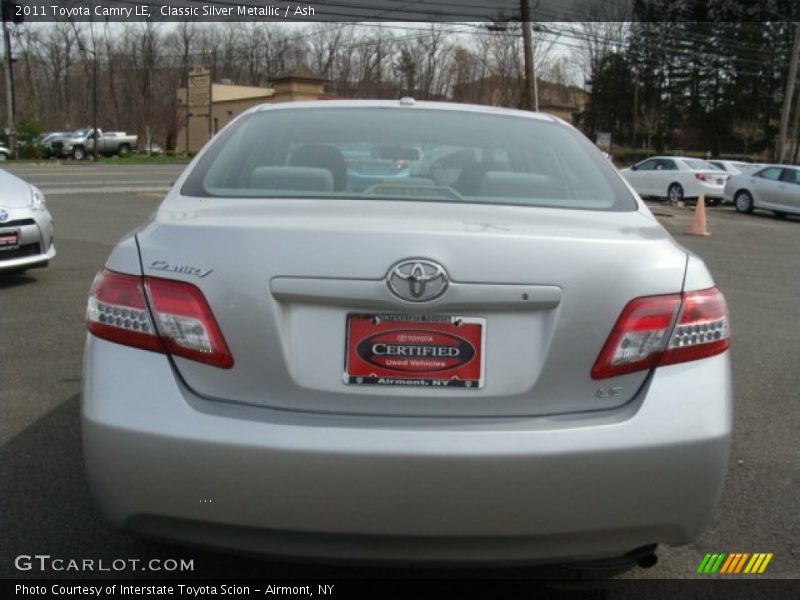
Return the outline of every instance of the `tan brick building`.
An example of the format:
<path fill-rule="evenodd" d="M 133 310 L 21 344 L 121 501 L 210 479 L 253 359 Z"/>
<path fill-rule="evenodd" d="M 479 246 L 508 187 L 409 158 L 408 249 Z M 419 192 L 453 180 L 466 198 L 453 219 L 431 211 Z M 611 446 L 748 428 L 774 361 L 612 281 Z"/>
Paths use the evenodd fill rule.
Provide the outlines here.
<path fill-rule="evenodd" d="M 324 93 L 325 79 L 304 68 L 299 68 L 273 80 L 271 88 L 253 87 L 213 83 L 209 94 L 210 75 L 207 70 L 201 68 L 193 70 L 189 77 L 188 107 L 187 103 L 187 88 L 178 88 L 177 93 L 177 105 L 178 133 L 176 139 L 176 151 L 195 153 L 205 144 L 212 135 L 221 129 L 237 116 L 253 106 L 267 102 L 287 102 L 330 98 Z M 212 103 L 209 117 L 209 95 Z"/>
<path fill-rule="evenodd" d="M 453 85 L 453 101 L 474 103 L 515 108 L 521 105 L 524 81 L 516 78 L 503 78 L 496 75 L 481 79 Z M 588 100 L 588 93 L 580 87 L 550 82 L 537 78 L 539 105 L 539 110 L 559 117 L 570 123 L 576 124 L 576 116 L 580 115 L 585 111 Z"/>
<path fill-rule="evenodd" d="M 187 103 L 187 88 L 177 89 L 178 133 L 176 139 L 176 151 L 195 153 L 206 143 L 211 136 L 244 111 L 258 104 L 269 103 L 330 99 L 335 97 L 325 93 L 326 79 L 302 67 L 273 80 L 271 88 L 253 87 L 213 83 L 209 94 L 210 73 L 202 68 L 195 69 L 189 76 L 188 108 Z M 522 85 L 520 81 L 504 81 L 497 77 L 490 77 L 475 81 L 453 85 L 453 101 L 513 107 L 518 106 Z M 588 95 L 586 91 L 578 87 L 538 80 L 540 110 L 560 117 L 569 122 L 575 122 L 575 117 L 585 111 Z M 211 108 L 209 112 L 209 96 L 211 101 Z"/>

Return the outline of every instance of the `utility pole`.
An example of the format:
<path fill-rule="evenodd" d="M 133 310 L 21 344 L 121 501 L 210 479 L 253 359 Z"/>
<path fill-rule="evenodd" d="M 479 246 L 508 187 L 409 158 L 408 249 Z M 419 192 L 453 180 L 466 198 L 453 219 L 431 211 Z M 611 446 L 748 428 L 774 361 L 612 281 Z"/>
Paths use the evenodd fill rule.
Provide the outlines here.
<path fill-rule="evenodd" d="M 208 100 L 208 138 L 209 140 L 214 136 L 213 127 L 213 88 L 216 71 L 217 55 L 217 50 L 215 46 L 210 52 L 209 77 Z"/>
<path fill-rule="evenodd" d="M 3 64 L 5 85 L 6 105 L 6 127 L 8 134 L 8 145 L 12 156 L 16 157 L 15 103 L 11 47 L 11 42 L 8 27 L 8 21 L 13 20 L 13 4 L 8 0 L 2 0 L 2 19 L 3 39 L 4 57 Z"/>
<path fill-rule="evenodd" d="M 777 153 L 777 163 L 784 163 L 787 146 L 787 139 L 789 119 L 796 80 L 798 68 L 798 59 L 800 59 L 800 22 L 794 22 L 794 37 L 788 75 L 783 102 L 783 108 L 781 116 Z"/>
<path fill-rule="evenodd" d="M 190 71 L 187 69 L 185 84 L 185 108 L 186 112 L 185 117 L 185 130 L 186 134 L 185 139 L 185 152 L 186 156 L 189 156 L 190 142 L 190 133 L 189 129 L 190 125 L 190 118 L 192 117 L 190 105 Z"/>
<path fill-rule="evenodd" d="M 534 111 L 538 111 L 538 91 L 536 88 L 531 26 L 529 5 L 528 0 L 520 0 L 524 59 L 525 79 L 525 83 L 524 106 L 529 110 Z"/>
<path fill-rule="evenodd" d="M 90 18 L 90 23 L 92 38 L 93 71 L 92 80 L 92 105 L 94 138 L 93 151 L 93 162 L 97 163 L 98 157 L 98 149 L 99 141 L 97 132 L 98 130 L 97 105 L 97 50 L 95 33 L 93 19 Z"/>
<path fill-rule="evenodd" d="M 377 46 L 376 77 L 376 96 L 379 98 L 383 98 L 382 93 L 382 67 L 381 69 L 382 61 L 382 23 L 378 22 L 378 42 Z"/>
<path fill-rule="evenodd" d="M 534 110 L 538 112 L 539 110 L 539 101 L 538 82 L 538 78 L 536 68 L 535 57 L 532 43 L 531 54 L 531 59 L 533 76 L 532 77 L 533 82 L 534 102 Z M 542 32 L 544 30 L 540 25 L 536 24 L 532 26 L 532 31 L 538 32 Z M 538 6 L 538 0 L 537 1 Z"/>
<path fill-rule="evenodd" d="M 637 147 L 636 143 L 637 137 L 638 114 L 639 110 L 639 73 L 637 68 L 634 72 L 634 95 L 633 104 L 632 127 L 632 145 L 635 150 Z"/>
<path fill-rule="evenodd" d="M 791 139 L 794 145 L 793 156 L 791 162 L 792 164 L 796 164 L 798 159 L 798 154 L 800 150 L 800 93 L 798 93 L 796 102 L 792 128 Z"/>

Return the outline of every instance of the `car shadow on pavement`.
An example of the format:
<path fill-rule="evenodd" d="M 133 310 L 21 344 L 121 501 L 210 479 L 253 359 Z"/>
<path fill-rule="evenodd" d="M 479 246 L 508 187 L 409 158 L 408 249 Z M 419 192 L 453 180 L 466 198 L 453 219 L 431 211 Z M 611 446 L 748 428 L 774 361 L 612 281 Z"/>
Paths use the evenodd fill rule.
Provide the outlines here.
<path fill-rule="evenodd" d="M 37 278 L 27 273 L 8 273 L 4 274 L 0 274 L 0 290 L 8 288 L 17 287 L 37 282 Z"/>
<path fill-rule="evenodd" d="M 552 566 L 522 567 L 404 567 L 327 564 L 255 558 L 148 541 L 117 532 L 107 525 L 93 505 L 84 475 L 79 409 L 79 397 L 75 395 L 58 406 L 0 448 L 0 480 L 3 484 L 0 500 L 0 578 L 56 578 L 131 577 L 241 578 L 410 579 L 563 579 L 591 581 L 601 579 L 610 574 Z M 36 564 L 29 571 L 15 568 L 15 557 L 38 554 L 67 560 L 100 559 L 107 565 L 116 559 L 139 559 L 143 564 L 152 559 L 193 559 L 193 572 L 178 573 L 125 571 L 114 572 L 41 571 Z M 584 590 L 563 590 L 565 597 L 600 598 Z"/>

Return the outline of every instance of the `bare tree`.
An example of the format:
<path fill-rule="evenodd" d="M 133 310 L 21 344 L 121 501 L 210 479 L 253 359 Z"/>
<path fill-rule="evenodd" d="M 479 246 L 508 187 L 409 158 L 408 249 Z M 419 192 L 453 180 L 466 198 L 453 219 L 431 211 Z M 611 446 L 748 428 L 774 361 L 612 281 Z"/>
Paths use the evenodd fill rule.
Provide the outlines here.
<path fill-rule="evenodd" d="M 651 150 L 652 137 L 658 132 L 660 124 L 660 111 L 656 106 L 652 105 L 650 106 L 643 106 L 640 111 L 638 121 L 640 129 L 645 133 L 646 139 L 646 148 L 648 152 Z"/>
<path fill-rule="evenodd" d="M 343 43 L 346 31 L 351 26 L 347 24 L 318 23 L 311 26 L 307 36 L 306 44 L 309 61 L 308 66 L 319 74 L 332 79 L 332 68 Z"/>
<path fill-rule="evenodd" d="M 605 56 L 613 52 L 621 52 L 625 50 L 630 30 L 631 12 L 631 3 L 627 0 L 605 0 L 601 2 L 586 0 L 577 10 L 585 15 L 586 21 L 566 24 L 562 24 L 562 33 L 577 41 L 578 49 L 574 56 L 577 66 L 582 70 L 585 80 L 589 80 L 598 70 Z"/>
<path fill-rule="evenodd" d="M 22 48 L 22 55 L 24 61 L 28 95 L 32 109 L 33 117 L 37 123 L 41 120 L 40 108 L 39 101 L 39 83 L 35 75 L 34 63 L 36 62 L 37 54 L 37 49 L 41 42 L 38 35 L 38 31 L 28 26 L 24 27 L 15 27 L 16 44 Z"/>
<path fill-rule="evenodd" d="M 749 146 L 752 142 L 756 141 L 762 137 L 763 131 L 759 122 L 753 118 L 749 120 L 741 120 L 734 123 L 731 129 L 733 135 L 744 142 L 743 143 L 744 158 L 747 159 Z"/>
<path fill-rule="evenodd" d="M 48 23 L 31 23 L 17 29 L 15 44 L 25 75 L 19 79 L 18 97 L 31 99 L 22 103 L 24 112 L 38 119 L 47 130 L 85 126 L 91 118 L 91 84 L 97 59 L 99 126 L 110 129 L 125 129 L 138 134 L 143 143 L 173 135 L 178 125 L 176 90 L 186 85 L 187 74 L 199 63 L 212 68 L 217 82 L 226 78 L 239 85 L 264 86 L 283 73 L 303 64 L 329 78 L 330 89 L 339 95 L 362 97 L 396 97 L 402 93 L 425 98 L 453 98 L 458 88 L 458 100 L 485 102 L 517 107 L 521 99 L 523 63 L 519 24 L 505 22 L 505 31 L 493 33 L 480 29 L 467 36 L 462 25 L 432 24 L 401 28 L 377 24 L 323 23 L 292 30 L 275 23 L 178 23 L 167 26 L 145 22 L 124 27 L 104 22 L 94 42 L 89 35 L 88 23 Z M 536 66 L 540 75 L 566 82 L 571 79 L 567 64 L 550 56 L 554 36 L 544 31 L 534 36 Z"/>

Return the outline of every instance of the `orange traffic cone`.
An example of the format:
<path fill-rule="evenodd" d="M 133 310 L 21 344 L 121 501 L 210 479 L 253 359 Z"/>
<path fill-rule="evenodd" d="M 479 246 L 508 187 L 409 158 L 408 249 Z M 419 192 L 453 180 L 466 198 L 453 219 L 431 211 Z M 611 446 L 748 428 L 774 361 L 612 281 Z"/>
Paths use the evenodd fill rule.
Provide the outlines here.
<path fill-rule="evenodd" d="M 690 235 L 708 236 L 711 234 L 707 231 L 704 195 L 700 195 L 696 203 L 694 218 L 690 227 L 686 233 Z"/>

